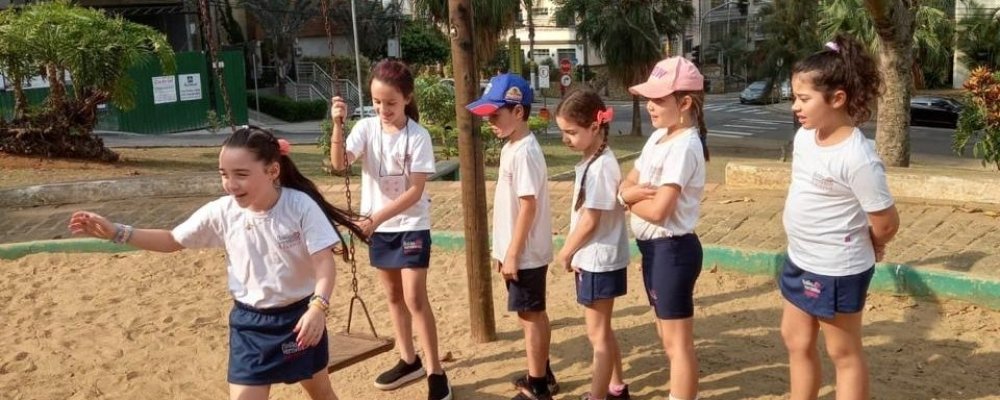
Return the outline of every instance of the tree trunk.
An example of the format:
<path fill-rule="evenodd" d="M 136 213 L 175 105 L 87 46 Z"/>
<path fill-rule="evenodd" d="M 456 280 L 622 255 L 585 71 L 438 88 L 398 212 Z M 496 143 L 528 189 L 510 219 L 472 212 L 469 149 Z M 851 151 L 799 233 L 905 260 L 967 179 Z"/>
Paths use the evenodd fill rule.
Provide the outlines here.
<path fill-rule="evenodd" d="M 459 153 L 465 240 L 465 246 L 471 334 L 474 341 L 481 343 L 496 340 L 496 332 L 491 281 L 492 270 L 488 247 L 489 235 L 486 217 L 486 198 L 483 145 L 479 130 L 479 121 L 464 107 L 477 97 L 479 88 L 473 39 L 471 0 L 449 0 L 449 27 L 456 99 L 455 104 L 457 126 L 459 130 Z"/>
<path fill-rule="evenodd" d="M 638 136 L 642 137 L 642 124 L 640 104 L 639 97 L 632 95 L 633 103 L 633 111 L 632 120 L 631 135 Z"/>
<path fill-rule="evenodd" d="M 64 84 L 60 79 L 60 75 L 56 65 L 51 63 L 46 66 L 46 73 L 49 84 L 49 104 L 53 111 L 57 113 L 64 108 L 66 97 L 66 92 Z"/>
<path fill-rule="evenodd" d="M 909 103 L 913 81 L 912 71 L 913 61 L 912 46 L 916 11 L 919 5 L 917 0 L 865 0 L 866 9 L 870 13 L 881 43 L 879 50 L 879 65 L 885 85 L 883 95 L 878 98 L 878 109 L 876 139 L 877 150 L 882 159 L 888 166 L 909 167 L 910 155 L 909 120 Z"/>
<path fill-rule="evenodd" d="M 13 90 L 14 96 L 14 107 L 13 120 L 17 120 L 24 117 L 27 114 L 28 102 L 26 98 L 22 84 L 22 80 L 18 79 L 14 80 Z"/>

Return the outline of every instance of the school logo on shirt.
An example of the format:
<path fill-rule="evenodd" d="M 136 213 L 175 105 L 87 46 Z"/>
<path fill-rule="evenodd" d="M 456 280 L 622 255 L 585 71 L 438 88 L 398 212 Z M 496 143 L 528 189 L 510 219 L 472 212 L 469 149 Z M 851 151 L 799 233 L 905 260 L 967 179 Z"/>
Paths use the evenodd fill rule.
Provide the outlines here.
<path fill-rule="evenodd" d="M 297 231 L 286 234 L 278 234 L 278 245 L 280 249 L 286 249 L 291 248 L 297 245 L 301 242 L 301 233 Z"/>
<path fill-rule="evenodd" d="M 805 296 L 814 299 L 819 298 L 823 286 L 821 282 L 807 279 L 802 280 Z"/>
<path fill-rule="evenodd" d="M 817 173 L 814 173 L 811 180 L 813 185 L 823 190 L 829 191 L 833 189 L 834 183 L 833 178 L 829 177 L 825 177 Z"/>

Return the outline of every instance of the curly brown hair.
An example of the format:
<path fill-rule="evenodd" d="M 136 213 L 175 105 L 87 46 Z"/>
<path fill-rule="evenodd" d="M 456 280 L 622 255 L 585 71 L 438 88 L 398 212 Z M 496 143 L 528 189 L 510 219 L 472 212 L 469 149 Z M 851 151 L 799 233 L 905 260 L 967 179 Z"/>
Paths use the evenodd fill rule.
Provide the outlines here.
<path fill-rule="evenodd" d="M 792 74 L 806 74 L 817 91 L 824 93 L 825 100 L 829 102 L 836 91 L 841 90 L 846 93 L 846 105 L 848 113 L 858 125 L 868 121 L 872 115 L 872 103 L 882 91 L 882 79 L 877 63 L 864 46 L 851 36 L 842 33 L 835 36 L 825 49 L 797 62 L 793 67 Z"/>

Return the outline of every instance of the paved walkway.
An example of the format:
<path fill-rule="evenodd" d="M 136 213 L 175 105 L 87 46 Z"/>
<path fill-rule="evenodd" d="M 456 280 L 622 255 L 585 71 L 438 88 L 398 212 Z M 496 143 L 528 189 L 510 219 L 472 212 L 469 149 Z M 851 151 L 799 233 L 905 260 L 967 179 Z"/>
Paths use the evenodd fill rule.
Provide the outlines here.
<path fill-rule="evenodd" d="M 1000 207 L 979 205 L 937 205 L 901 199 L 898 205 L 902 222 L 900 232 L 889 248 L 886 261 L 921 267 L 943 269 L 1000 279 L 1000 219 L 994 216 Z M 706 190 L 698 232 L 705 244 L 773 251 L 781 251 L 786 244 L 781 220 L 785 193 L 781 191 L 755 190 L 738 190 L 712 184 Z M 69 236 L 65 226 L 73 210 L 86 209 L 106 215 L 113 220 L 144 227 L 174 227 L 212 197 L 150 198 L 99 203 L 0 210 L 0 243 L 65 238 Z M 461 201 L 461 184 L 457 182 L 429 182 L 428 189 L 432 198 L 433 230 L 463 232 L 464 228 Z M 565 234 L 569 224 L 568 209 L 572 196 L 572 182 L 550 182 L 553 228 L 556 234 Z M 337 204 L 345 202 L 340 183 L 336 181 L 324 187 L 327 197 Z M 488 198 L 492 200 L 493 184 L 487 184 Z M 491 209 L 482 210 L 490 216 Z"/>

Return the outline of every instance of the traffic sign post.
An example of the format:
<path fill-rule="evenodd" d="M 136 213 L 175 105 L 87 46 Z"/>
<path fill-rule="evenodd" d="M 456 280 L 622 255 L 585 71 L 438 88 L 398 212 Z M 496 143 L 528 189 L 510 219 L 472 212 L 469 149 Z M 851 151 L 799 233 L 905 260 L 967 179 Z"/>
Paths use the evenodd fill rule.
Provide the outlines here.
<path fill-rule="evenodd" d="M 570 75 L 566 73 L 565 73 L 561 75 L 560 81 L 561 95 L 565 97 L 566 88 L 567 88 L 571 85 L 572 81 L 572 79 Z"/>
<path fill-rule="evenodd" d="M 550 87 L 550 73 L 548 65 L 538 65 L 538 87 L 543 89 Z"/>
<path fill-rule="evenodd" d="M 559 63 L 561 72 L 564 74 L 569 74 L 571 70 L 572 66 L 572 65 L 571 61 L 567 58 L 562 58 Z"/>

